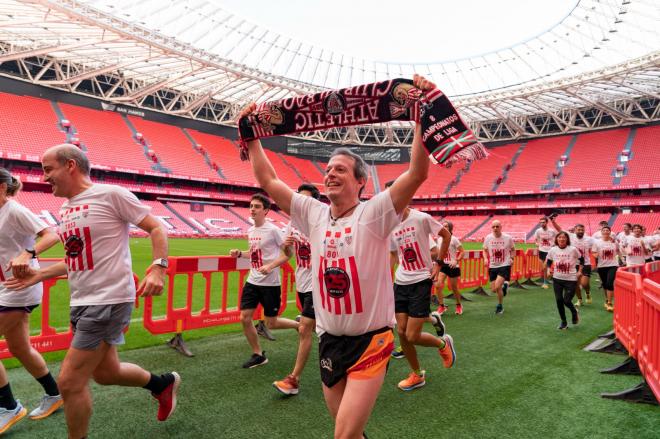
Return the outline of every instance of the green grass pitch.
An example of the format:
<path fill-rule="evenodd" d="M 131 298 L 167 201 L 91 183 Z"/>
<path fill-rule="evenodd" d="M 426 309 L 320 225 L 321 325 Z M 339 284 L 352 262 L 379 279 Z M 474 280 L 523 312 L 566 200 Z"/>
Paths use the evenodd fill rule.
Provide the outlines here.
<path fill-rule="evenodd" d="M 602 399 L 598 393 L 625 389 L 640 382 L 640 377 L 602 375 L 598 370 L 620 363 L 625 357 L 584 352 L 581 348 L 611 327 L 611 315 L 602 309 L 602 293 L 593 280 L 594 304 L 583 307 L 581 324 L 562 333 L 556 330 L 558 319 L 552 291 L 538 288 L 512 289 L 505 301 L 505 314 L 499 317 L 494 316 L 495 298 L 467 294 L 464 316 L 454 316 L 452 299 L 445 321 L 457 347 L 457 364 L 452 370 L 444 370 L 435 350 L 418 348 L 421 363 L 427 372 L 427 386 L 409 393 L 401 392 L 395 385 L 409 373 L 406 361 L 393 359 L 382 391 L 366 431 L 371 439 L 432 437 L 469 438 L 656 438 L 660 429 L 660 411 L 655 407 Z M 178 411 L 165 424 L 155 421 L 156 404 L 145 390 L 93 385 L 94 411 L 89 437 L 98 438 L 306 438 L 332 438 L 332 423 L 323 403 L 315 349 L 302 378 L 300 395 L 284 399 L 270 385 L 291 371 L 298 341 L 293 331 L 276 331 L 277 342 L 261 341 L 270 362 L 262 367 L 246 371 L 239 366 L 251 354 L 238 325 L 188 332 L 184 336 L 196 357 L 186 359 L 163 344 L 170 335 L 152 336 L 141 327 L 142 308 L 135 311 L 134 320 L 121 354 L 123 360 L 135 362 L 154 372 L 177 370 L 183 378 Z M 9 437 L 37 439 L 67 437 L 62 412 L 42 421 L 24 420 L 12 428 Z M 246 248 L 245 240 L 171 240 L 171 255 L 227 254 L 230 248 Z M 14 395 L 32 409 L 41 395 L 41 387 L 13 360 L 6 360 Z M 135 272 L 141 276 L 151 260 L 149 241 L 131 239 Z M 68 296 L 64 285 L 56 291 L 53 326 L 67 327 Z M 62 352 L 45 355 L 54 373 L 58 373 Z M 292 302 L 284 315 L 294 316 L 297 312 Z M 53 249 L 47 256 L 61 256 L 61 249 Z M 235 279 L 230 286 L 235 298 L 238 285 Z M 466 244 L 466 248 L 479 248 L 478 244 Z"/>

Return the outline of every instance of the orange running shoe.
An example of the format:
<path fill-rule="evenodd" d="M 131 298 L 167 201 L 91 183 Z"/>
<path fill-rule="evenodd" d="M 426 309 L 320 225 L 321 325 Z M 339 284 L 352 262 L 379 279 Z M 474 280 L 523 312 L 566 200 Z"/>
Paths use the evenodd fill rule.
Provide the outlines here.
<path fill-rule="evenodd" d="M 289 375 L 282 380 L 273 382 L 273 386 L 281 393 L 287 395 L 297 395 L 299 391 L 299 381 L 294 375 Z"/>
<path fill-rule="evenodd" d="M 410 391 L 421 387 L 425 385 L 425 371 L 421 371 L 421 374 L 419 375 L 413 371 L 412 371 L 407 378 L 403 380 L 398 383 L 398 388 L 404 391 Z"/>
<path fill-rule="evenodd" d="M 451 368 L 454 364 L 456 359 L 456 355 L 455 350 L 453 344 L 453 338 L 449 335 L 444 335 L 443 339 L 445 343 L 444 347 L 439 349 L 439 353 L 441 357 L 443 362 L 443 366 L 446 368 Z"/>

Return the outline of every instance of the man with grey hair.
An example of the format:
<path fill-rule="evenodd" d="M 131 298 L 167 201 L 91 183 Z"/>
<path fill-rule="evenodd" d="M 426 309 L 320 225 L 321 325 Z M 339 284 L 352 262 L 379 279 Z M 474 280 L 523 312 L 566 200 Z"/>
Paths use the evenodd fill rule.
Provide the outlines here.
<path fill-rule="evenodd" d="M 319 338 L 319 363 L 326 405 L 335 422 L 335 437 L 361 437 L 382 386 L 393 345 L 394 307 L 393 286 L 389 268 L 389 235 L 401 221 L 401 216 L 416 191 L 428 176 L 429 159 L 422 143 L 422 125 L 416 124 L 409 169 L 398 177 L 392 186 L 362 204 L 359 197 L 367 183 L 366 165 L 360 157 L 345 149 L 336 150 L 328 162 L 324 179 L 325 192 L 330 202 L 329 206 L 313 198 L 294 193 L 277 175 L 258 140 L 246 141 L 254 175 L 260 185 L 291 218 L 293 226 L 309 238 L 312 256 L 313 284 L 312 292 Z M 413 80 L 415 86 L 423 92 L 434 90 L 436 85 L 416 74 Z M 246 116 L 256 111 L 256 104 L 250 104 L 240 116 Z"/>
<path fill-rule="evenodd" d="M 39 270 L 32 270 L 26 278 L 9 280 L 6 284 L 9 288 L 21 289 L 47 279 L 67 274 L 71 293 L 70 319 L 74 333 L 71 345 L 62 364 L 58 383 L 63 398 L 69 438 L 78 439 L 86 437 L 92 410 L 92 401 L 88 385 L 92 377 L 98 384 L 142 387 L 150 391 L 159 403 L 158 420 L 164 421 L 172 414 L 176 406 L 176 396 L 181 377 L 175 372 L 157 376 L 134 364 L 120 362 L 116 346 L 124 343 L 123 332 L 130 322 L 136 290 L 133 279 L 129 243 L 129 224 L 133 224 L 150 234 L 154 260 L 136 291 L 142 296 L 158 295 L 162 293 L 167 266 L 167 235 L 161 222 L 129 191 L 119 186 L 93 183 L 89 176 L 90 167 L 87 157 L 75 145 L 63 144 L 48 149 L 41 158 L 45 181 L 51 185 L 54 196 L 66 198 L 60 212 L 61 218 L 59 234 L 65 248 L 66 256 L 64 261 Z"/>

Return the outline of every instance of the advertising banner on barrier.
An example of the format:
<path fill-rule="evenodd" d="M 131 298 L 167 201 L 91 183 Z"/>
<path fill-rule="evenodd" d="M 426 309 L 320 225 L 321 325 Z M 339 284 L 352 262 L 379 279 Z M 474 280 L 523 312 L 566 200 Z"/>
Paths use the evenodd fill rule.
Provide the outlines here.
<path fill-rule="evenodd" d="M 144 299 L 144 327 L 153 334 L 175 333 L 179 334 L 187 330 L 205 328 L 240 322 L 240 312 L 239 307 L 241 291 L 251 263 L 245 259 L 238 259 L 228 256 L 193 256 L 191 257 L 170 257 L 167 275 L 167 288 L 163 299 L 148 297 Z M 293 289 L 293 268 L 287 263 L 281 266 L 282 280 L 280 314 L 286 309 L 288 293 Z M 255 312 L 255 320 L 261 315 L 259 308 Z M 199 309 L 194 309 L 194 304 L 203 304 Z M 155 311 L 156 306 L 162 308 Z"/>

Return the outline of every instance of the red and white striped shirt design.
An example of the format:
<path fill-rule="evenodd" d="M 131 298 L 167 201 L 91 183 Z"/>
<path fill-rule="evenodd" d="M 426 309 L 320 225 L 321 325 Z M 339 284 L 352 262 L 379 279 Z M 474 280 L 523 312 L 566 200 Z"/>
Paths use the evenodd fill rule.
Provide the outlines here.
<path fill-rule="evenodd" d="M 339 255 L 343 247 L 347 247 L 346 242 L 352 240 L 351 227 L 346 227 L 343 232 L 326 230 L 325 250 L 320 257 L 320 261 L 318 275 L 322 308 L 337 315 L 344 314 L 363 313 L 362 295 L 357 266 L 354 255 Z"/>
<path fill-rule="evenodd" d="M 83 227 L 82 229 L 76 228 L 59 234 L 60 239 L 64 245 L 66 254 L 65 259 L 69 271 L 77 271 L 94 270 L 94 265 L 93 250 L 90 227 Z"/>

